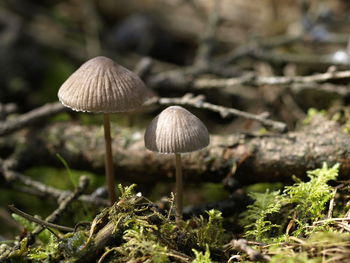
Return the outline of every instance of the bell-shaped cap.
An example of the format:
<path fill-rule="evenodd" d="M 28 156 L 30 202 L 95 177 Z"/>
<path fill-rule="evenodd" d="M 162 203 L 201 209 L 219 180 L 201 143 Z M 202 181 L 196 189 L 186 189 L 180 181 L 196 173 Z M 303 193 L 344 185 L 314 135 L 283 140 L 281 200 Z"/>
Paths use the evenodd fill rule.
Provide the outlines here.
<path fill-rule="evenodd" d="M 162 111 L 158 116 L 154 118 L 146 130 L 144 138 L 146 148 L 152 151 L 163 153 L 183 153 L 196 151 L 206 147 L 209 143 L 209 134 L 205 125 L 195 116 L 187 110 L 179 106 L 171 106 Z"/>
<path fill-rule="evenodd" d="M 112 60 L 102 56 L 98 56 L 86 62 L 77 70 L 63 83 L 58 92 L 58 97 L 62 104 L 77 111 L 100 112 L 122 112 L 132 110 L 142 105 L 146 99 L 147 89 L 144 83 L 136 74 L 121 66 Z"/>

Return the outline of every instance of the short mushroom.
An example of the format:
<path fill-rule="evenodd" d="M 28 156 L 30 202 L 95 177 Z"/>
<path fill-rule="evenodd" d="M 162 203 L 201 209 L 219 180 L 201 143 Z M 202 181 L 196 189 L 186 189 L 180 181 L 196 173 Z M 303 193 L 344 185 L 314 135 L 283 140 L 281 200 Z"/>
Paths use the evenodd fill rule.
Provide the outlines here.
<path fill-rule="evenodd" d="M 63 83 L 58 92 L 58 97 L 62 104 L 76 111 L 102 113 L 104 114 L 104 129 L 106 156 L 105 160 L 107 181 L 109 197 L 112 205 L 116 201 L 115 186 L 113 167 L 113 162 L 111 142 L 109 113 L 130 111 L 139 107 L 143 104 L 146 98 L 147 89 L 142 81 L 136 74 L 121 66 L 112 60 L 102 56 L 98 56 L 86 62 L 77 70 Z"/>
<path fill-rule="evenodd" d="M 152 151 L 162 153 L 175 153 L 176 175 L 176 217 L 178 221 L 182 218 L 183 198 L 182 172 L 181 165 L 181 153 L 186 153 L 196 151 L 206 147 L 209 143 L 209 134 L 205 125 L 195 116 L 187 110 L 179 106 L 170 106 L 164 110 L 156 117 L 152 121 L 147 128 L 145 134 L 144 139 L 146 148 Z"/>

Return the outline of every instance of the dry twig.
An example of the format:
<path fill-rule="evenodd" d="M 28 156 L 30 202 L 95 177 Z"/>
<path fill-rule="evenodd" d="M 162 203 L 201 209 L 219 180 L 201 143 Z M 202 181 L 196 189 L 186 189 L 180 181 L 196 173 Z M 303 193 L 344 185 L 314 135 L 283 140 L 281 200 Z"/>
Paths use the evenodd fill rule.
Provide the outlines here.
<path fill-rule="evenodd" d="M 178 98 L 160 98 L 156 100 L 156 103 L 163 105 L 170 105 L 175 104 L 179 105 L 190 106 L 201 109 L 205 109 L 211 111 L 219 113 L 222 118 L 225 118 L 233 116 L 243 117 L 244 118 L 254 120 L 259 122 L 263 125 L 272 129 L 279 132 L 287 132 L 287 127 L 285 123 L 270 120 L 266 118 L 266 113 L 258 115 L 253 114 L 235 109 L 209 103 L 204 101 L 204 96 L 193 96 L 193 94 L 187 94 L 182 97 Z"/>
<path fill-rule="evenodd" d="M 65 232 L 73 232 L 74 230 L 74 228 L 72 228 L 55 224 L 51 223 L 41 219 L 37 218 L 26 213 L 20 210 L 13 205 L 9 205 L 8 207 L 11 211 L 12 212 L 30 221 L 40 225 L 43 226 L 52 228 Z"/>
<path fill-rule="evenodd" d="M 34 190 L 33 194 L 35 193 L 42 197 L 49 197 L 55 200 L 60 200 L 64 196 L 71 196 L 74 194 L 70 191 L 66 191 L 55 188 L 44 184 L 38 181 L 36 181 L 28 177 L 17 172 L 4 169 L 4 167 L 0 168 L 0 173 L 2 172 L 3 175 L 8 184 L 11 186 L 22 184 L 26 186 L 33 191 Z M 92 204 L 99 206 L 108 206 L 108 201 L 104 199 L 99 198 L 88 195 L 82 195 L 77 199 L 80 201 Z M 17 187 L 17 191 L 22 189 Z"/>
<path fill-rule="evenodd" d="M 240 85 L 250 85 L 254 86 L 273 85 L 299 85 L 298 88 L 302 84 L 314 84 L 318 83 L 327 82 L 340 79 L 350 79 L 350 70 L 342 71 L 336 71 L 332 70 L 327 72 L 308 76 L 271 76 L 273 77 L 256 76 L 253 74 L 248 74 L 237 78 L 233 78 L 215 79 L 200 78 L 194 81 L 193 85 L 197 88 L 217 88 L 230 87 Z M 350 92 L 350 88 L 348 92 Z"/>
<path fill-rule="evenodd" d="M 17 214 L 26 219 L 39 225 L 31 232 L 27 234 L 28 242 L 28 246 L 35 242 L 35 237 L 39 234 L 46 228 L 50 231 L 50 227 L 64 232 L 74 232 L 76 229 L 55 224 L 54 224 L 64 212 L 68 207 L 72 201 L 76 200 L 86 189 L 89 183 L 89 179 L 85 176 L 81 176 L 79 181 L 79 185 L 74 192 L 71 192 L 65 196 L 61 202 L 59 203 L 59 207 L 55 210 L 44 220 L 34 217 L 20 210 L 13 205 L 9 205 L 8 207 L 13 213 Z M 12 251 L 18 250 L 19 245 L 15 245 L 12 249 Z M 5 256 L 1 256 L 0 261 L 8 259 Z"/>
<path fill-rule="evenodd" d="M 0 122 L 0 136 L 5 135 L 20 129 L 36 123 L 49 117 L 62 112 L 67 111 L 68 111 L 66 107 L 65 107 L 60 103 L 49 103 L 45 105 L 35 109 L 27 113 L 23 114 L 16 118 L 7 120 L 4 122 Z"/>
<path fill-rule="evenodd" d="M 264 125 L 280 132 L 286 132 L 286 125 L 283 123 L 270 120 L 266 119 L 265 115 L 256 115 L 246 112 L 213 104 L 208 103 L 203 101 L 203 97 L 194 97 L 188 94 L 183 97 L 179 98 L 162 98 L 153 100 L 147 104 L 156 103 L 163 105 L 176 104 L 182 105 L 186 105 L 198 108 L 205 109 L 220 113 L 223 118 L 230 116 L 237 116 L 258 121 Z M 58 102 L 54 102 L 56 103 L 47 104 L 22 115 L 15 119 L 8 120 L 4 122 L 0 123 L 0 136 L 2 136 L 36 123 L 44 119 L 66 111 L 68 109 Z"/>
<path fill-rule="evenodd" d="M 319 55 L 311 54 L 313 55 L 305 54 L 292 54 L 278 53 L 265 50 L 257 49 L 248 54 L 248 55 L 255 59 L 269 62 L 274 64 L 285 63 L 302 64 L 304 65 L 308 64 L 322 66 L 329 66 L 333 65 L 341 67 L 348 67 L 350 64 L 348 61 L 342 61 L 333 59 L 331 55 Z"/>
<path fill-rule="evenodd" d="M 261 254 L 259 251 L 255 250 L 249 246 L 247 240 L 243 239 L 233 239 L 226 245 L 225 246 L 226 249 L 230 249 L 235 250 L 246 253 L 251 261 L 269 261 L 271 258 L 269 256 Z"/>
<path fill-rule="evenodd" d="M 59 200 L 59 205 L 57 209 L 50 214 L 45 220 L 47 222 L 51 223 L 56 222 L 59 218 L 66 210 L 71 203 L 75 200 L 79 198 L 87 188 L 89 184 L 89 178 L 85 176 L 81 176 L 79 179 L 79 184 L 77 188 L 72 192 L 66 196 L 60 201 Z M 32 235 L 36 235 L 38 234 L 44 229 L 43 226 L 38 226 L 32 233 Z"/>

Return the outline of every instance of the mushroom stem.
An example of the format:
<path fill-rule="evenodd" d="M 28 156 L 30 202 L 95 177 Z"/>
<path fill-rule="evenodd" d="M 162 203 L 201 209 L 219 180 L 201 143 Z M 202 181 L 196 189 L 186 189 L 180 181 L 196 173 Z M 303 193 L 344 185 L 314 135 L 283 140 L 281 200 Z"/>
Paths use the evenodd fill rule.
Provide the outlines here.
<path fill-rule="evenodd" d="M 176 173 L 176 221 L 180 221 L 182 219 L 183 201 L 183 190 L 182 175 L 181 158 L 181 154 L 177 153 L 175 153 Z"/>
<path fill-rule="evenodd" d="M 106 177 L 108 190 L 108 195 L 112 206 L 116 201 L 115 184 L 113 168 L 113 162 L 112 151 L 111 142 L 110 125 L 110 121 L 109 114 L 108 113 L 104 113 L 104 127 L 105 147 L 106 156 L 105 154 Z"/>

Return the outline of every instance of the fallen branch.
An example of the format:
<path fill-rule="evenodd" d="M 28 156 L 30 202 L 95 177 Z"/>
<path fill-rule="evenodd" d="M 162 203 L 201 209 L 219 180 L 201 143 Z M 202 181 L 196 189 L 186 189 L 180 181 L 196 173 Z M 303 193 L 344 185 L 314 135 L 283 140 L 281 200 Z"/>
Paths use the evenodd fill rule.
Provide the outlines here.
<path fill-rule="evenodd" d="M 177 98 L 163 98 L 155 99 L 149 102 L 148 101 L 148 105 L 152 104 L 167 105 L 171 104 L 186 105 L 202 109 L 206 109 L 212 111 L 220 113 L 221 117 L 225 118 L 231 116 L 237 116 L 258 121 L 264 125 L 273 129 L 280 132 L 285 132 L 287 128 L 285 123 L 278 122 L 267 119 L 264 115 L 256 115 L 246 112 L 231 108 L 224 107 L 219 105 L 211 104 L 203 101 L 203 97 L 194 97 L 190 94 L 188 94 L 183 97 Z M 8 120 L 4 122 L 0 123 L 0 136 L 5 135 L 34 124 L 38 123 L 38 122 L 55 115 L 70 110 L 65 107 L 59 102 L 54 102 L 56 103 L 47 104 L 22 115 L 15 119 Z"/>
<path fill-rule="evenodd" d="M 235 109 L 209 103 L 204 101 L 204 96 L 198 96 L 194 97 L 193 94 L 187 94 L 180 98 L 160 98 L 155 101 L 161 105 L 174 105 L 172 104 L 187 106 L 191 106 L 195 108 L 204 109 L 215 112 L 219 113 L 222 118 L 228 118 L 226 117 L 236 116 L 257 121 L 267 127 L 279 132 L 287 132 L 287 125 L 284 123 L 270 120 L 266 118 L 266 114 L 257 115 Z"/>
<path fill-rule="evenodd" d="M 68 108 L 64 107 L 61 103 L 49 103 L 45 105 L 31 111 L 27 113 L 23 114 L 18 117 L 13 119 L 9 119 L 4 122 L 0 122 L 0 136 L 8 134 L 20 129 L 37 123 L 48 118 L 49 117 L 62 112 L 68 111 Z"/>
<path fill-rule="evenodd" d="M 283 46 L 288 45 L 295 43 L 313 43 L 317 45 L 324 44 L 332 44 L 345 45 L 348 43 L 349 37 L 347 34 L 330 33 L 328 38 L 324 39 L 321 41 L 313 41 L 309 38 L 303 34 L 297 35 L 279 35 L 263 39 L 254 40 L 244 44 L 235 49 L 219 58 L 223 65 L 226 65 L 234 63 L 240 58 L 250 56 L 256 52 L 260 50 L 269 50 Z"/>
<path fill-rule="evenodd" d="M 269 77 L 259 76 L 255 76 L 254 74 L 250 74 L 237 78 L 215 79 L 206 79 L 200 78 L 194 81 L 194 86 L 201 89 L 206 88 L 219 88 L 230 87 L 240 85 L 250 85 L 254 86 L 273 85 L 283 85 L 306 84 L 313 84 L 318 83 L 327 82 L 340 79 L 350 79 L 350 69 L 345 71 L 329 71 L 324 73 L 316 74 L 308 76 L 293 76 L 289 77 L 285 76 L 273 76 Z"/>
<path fill-rule="evenodd" d="M 21 184 L 27 187 L 31 190 L 33 194 L 39 195 L 41 197 L 46 198 L 48 197 L 56 201 L 60 200 L 64 197 L 70 196 L 71 198 L 75 198 L 75 194 L 70 191 L 64 190 L 60 190 L 56 188 L 46 185 L 38 181 L 31 179 L 31 178 L 14 171 L 7 170 L 0 167 L 0 176 L 1 172 L 8 186 L 12 187 L 12 184 L 17 190 L 21 190 L 23 188 L 19 188 L 18 185 Z M 108 206 L 108 201 L 97 197 L 93 197 L 90 195 L 80 195 L 80 192 L 77 193 L 79 195 L 78 200 L 83 202 L 88 203 L 99 206 Z M 63 204 L 67 204 L 64 201 Z"/>
<path fill-rule="evenodd" d="M 235 134 L 228 136 L 220 136 L 212 135 L 210 145 L 207 149 L 183 156 L 185 182 L 219 182 L 226 176 L 243 184 L 247 184 L 265 181 L 281 181 L 290 182 L 293 175 L 301 178 L 305 178 L 307 170 L 318 168 L 325 162 L 332 164 L 341 163 L 340 174 L 342 178 L 348 178 L 350 173 L 350 141 L 348 135 L 344 133 L 339 125 L 333 121 L 329 121 L 319 116 L 315 116 L 311 124 L 300 131 L 279 135 L 256 136 L 240 134 Z M 2 147 L 6 148 L 12 146 L 21 150 L 14 157 L 17 161 L 15 166 L 11 166 L 11 170 L 22 170 L 34 165 L 46 165 L 63 166 L 57 160 L 56 153 L 60 154 L 69 164 L 71 168 L 89 170 L 102 174 L 104 170 L 104 158 L 103 138 L 100 133 L 100 127 L 94 126 L 86 127 L 71 123 L 56 123 L 28 134 L 20 142 L 17 134 L 0 139 L 0 153 Z M 118 154 L 117 170 L 123 175 L 122 180 L 136 183 L 143 186 L 142 192 L 152 189 L 158 181 L 172 181 L 174 164 L 169 155 L 159 155 L 148 151 L 144 148 L 143 133 L 139 131 L 135 132 L 111 125 L 114 136 L 113 148 Z M 22 177 L 12 171 L 13 179 Z"/>
<path fill-rule="evenodd" d="M 345 61 L 337 60 L 333 59 L 331 55 L 302 54 L 280 53 L 275 52 L 266 50 L 256 49 L 248 55 L 255 59 L 269 62 L 275 64 L 284 63 L 288 63 L 308 65 L 328 66 L 332 66 L 347 67 L 350 65 L 349 61 Z"/>

